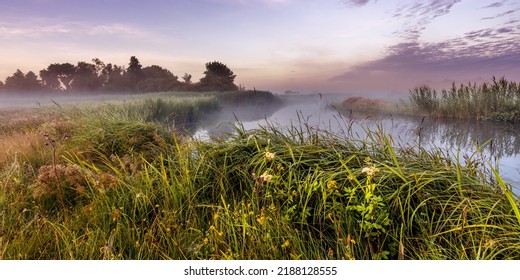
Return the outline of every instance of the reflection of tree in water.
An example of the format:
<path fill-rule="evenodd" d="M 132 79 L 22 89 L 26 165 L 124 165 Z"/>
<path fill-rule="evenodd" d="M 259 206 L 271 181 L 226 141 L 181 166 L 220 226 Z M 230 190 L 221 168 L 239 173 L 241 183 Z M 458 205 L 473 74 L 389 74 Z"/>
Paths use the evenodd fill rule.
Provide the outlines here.
<path fill-rule="evenodd" d="M 458 120 L 440 120 L 429 118 L 423 120 L 415 120 L 415 131 L 420 138 L 421 144 L 430 143 L 439 143 L 447 148 L 458 148 L 470 150 L 474 150 L 475 145 L 481 146 L 489 141 L 490 142 L 482 147 L 482 151 L 498 158 L 520 154 L 520 134 L 516 127 L 505 124 L 490 122 L 481 122 Z"/>

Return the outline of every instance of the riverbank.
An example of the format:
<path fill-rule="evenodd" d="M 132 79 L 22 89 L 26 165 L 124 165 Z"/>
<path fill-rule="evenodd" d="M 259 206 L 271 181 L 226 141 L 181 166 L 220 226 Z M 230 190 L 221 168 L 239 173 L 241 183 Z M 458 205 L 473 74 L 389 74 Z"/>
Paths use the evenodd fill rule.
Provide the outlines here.
<path fill-rule="evenodd" d="M 38 111 L 38 118 L 20 119 L 3 128 L 3 147 L 10 145 L 0 167 L 0 209 L 2 218 L 0 226 L 0 258 L 6 259 L 520 259 L 520 217 L 517 198 L 497 174 L 490 172 L 486 162 L 476 155 L 466 159 L 464 164 L 445 156 L 441 151 L 428 151 L 417 146 L 395 147 L 393 140 L 384 130 L 368 131 L 365 138 L 347 138 L 303 124 L 282 128 L 272 125 L 250 131 L 237 127 L 234 134 L 203 141 L 190 138 L 186 133 L 160 124 L 161 116 L 174 117 L 165 108 L 175 108 L 174 112 L 192 112 L 194 117 L 216 106 L 213 97 L 176 101 L 163 98 L 82 108 L 77 107 Z M 189 123 L 176 118 L 173 123 Z M 183 113 L 174 116 L 191 116 Z"/>

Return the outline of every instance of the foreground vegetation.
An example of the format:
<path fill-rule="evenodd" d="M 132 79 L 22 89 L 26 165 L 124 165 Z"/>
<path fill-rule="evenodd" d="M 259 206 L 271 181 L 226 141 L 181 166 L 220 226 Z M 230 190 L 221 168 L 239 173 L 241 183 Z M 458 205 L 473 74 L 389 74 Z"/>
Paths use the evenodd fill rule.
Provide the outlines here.
<path fill-rule="evenodd" d="M 198 141 L 160 122 L 187 123 L 204 117 L 202 108 L 215 108 L 215 99 L 211 97 L 178 100 L 152 99 L 114 105 L 32 112 L 39 117 L 4 122 L 2 144 L 8 152 L 1 160 L 0 177 L 0 258 L 6 259 L 520 259 L 520 217 L 517 198 L 477 153 L 466 157 L 464 165 L 448 157 L 441 151 L 428 152 L 418 147 L 394 148 L 392 137 L 387 137 L 383 130 L 369 133 L 368 139 L 356 139 L 320 131 L 302 124 L 284 130 L 273 126 L 251 131 L 237 127 L 234 135 L 210 141 Z M 173 107 L 175 112 L 192 112 L 172 115 Z"/>
<path fill-rule="evenodd" d="M 493 77 L 491 83 L 483 83 L 479 85 L 475 83 L 466 85 L 461 84 L 458 88 L 454 83 L 450 90 L 442 90 L 440 96 L 435 90 L 428 86 L 422 86 L 414 88 L 410 93 L 410 101 L 419 109 L 421 113 L 426 113 L 433 116 L 443 118 L 480 119 L 497 121 L 512 122 L 516 123 L 520 122 L 520 84 L 503 78 L 497 79 Z"/>

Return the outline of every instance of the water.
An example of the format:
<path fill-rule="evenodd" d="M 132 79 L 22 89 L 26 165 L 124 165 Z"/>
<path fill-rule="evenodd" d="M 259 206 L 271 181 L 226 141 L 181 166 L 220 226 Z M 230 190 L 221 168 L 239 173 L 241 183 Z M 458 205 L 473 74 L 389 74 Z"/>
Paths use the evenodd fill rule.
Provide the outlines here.
<path fill-rule="evenodd" d="M 352 137 L 363 139 L 367 136 L 367 130 L 376 131 L 381 127 L 395 142 L 396 146 L 413 146 L 420 145 L 426 149 L 441 148 L 451 157 L 458 157 L 462 160 L 474 154 L 478 150 L 482 151 L 481 155 L 485 160 L 498 168 L 501 175 L 507 182 L 513 186 L 515 193 L 520 194 L 520 132 L 516 126 L 487 122 L 448 120 L 441 121 L 422 117 L 399 117 L 388 114 L 376 116 L 367 115 L 341 114 L 327 105 L 345 98 L 337 96 L 322 96 L 314 95 L 303 97 L 299 96 L 285 97 L 286 105 L 276 110 L 260 110 L 256 108 L 244 108 L 230 109 L 223 118 L 211 118 L 215 121 L 204 125 L 194 134 L 194 138 L 205 139 L 225 133 L 232 133 L 237 118 L 245 129 L 253 129 L 263 126 L 273 125 L 287 127 L 294 125 L 299 126 L 301 121 L 315 128 L 322 129 Z"/>

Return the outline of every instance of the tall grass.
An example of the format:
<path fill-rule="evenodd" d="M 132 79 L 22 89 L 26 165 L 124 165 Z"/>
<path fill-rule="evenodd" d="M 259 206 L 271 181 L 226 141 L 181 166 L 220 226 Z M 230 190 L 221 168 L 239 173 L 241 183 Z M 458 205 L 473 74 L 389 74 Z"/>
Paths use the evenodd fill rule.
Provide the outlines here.
<path fill-rule="evenodd" d="M 209 141 L 197 141 L 161 125 L 144 121 L 148 113 L 129 115 L 126 109 L 107 107 L 94 113 L 88 109 L 63 113 L 72 138 L 58 141 L 55 167 L 49 153 L 45 163 L 16 159 L 2 166 L 0 173 L 0 258 L 5 259 L 518 259 L 520 255 L 520 223 L 518 219 L 518 197 L 511 193 L 497 174 L 487 171 L 478 156 L 469 156 L 464 163 L 446 157 L 439 151 L 427 151 L 418 147 L 395 148 L 384 130 L 368 131 L 365 139 L 340 136 L 300 124 L 284 129 L 272 125 L 248 132 L 239 126 L 232 135 Z M 134 108 L 126 103 L 122 108 Z"/>
<path fill-rule="evenodd" d="M 520 122 L 520 85 L 515 82 L 507 80 L 503 77 L 497 80 L 494 76 L 490 84 L 486 82 L 479 85 L 475 83 L 465 85 L 461 84 L 458 88 L 453 82 L 451 89 L 443 90 L 439 95 L 435 90 L 428 86 L 423 86 L 417 87 L 410 91 L 410 99 L 417 107 L 421 111 L 441 118 L 483 119 L 510 122 Z"/>

